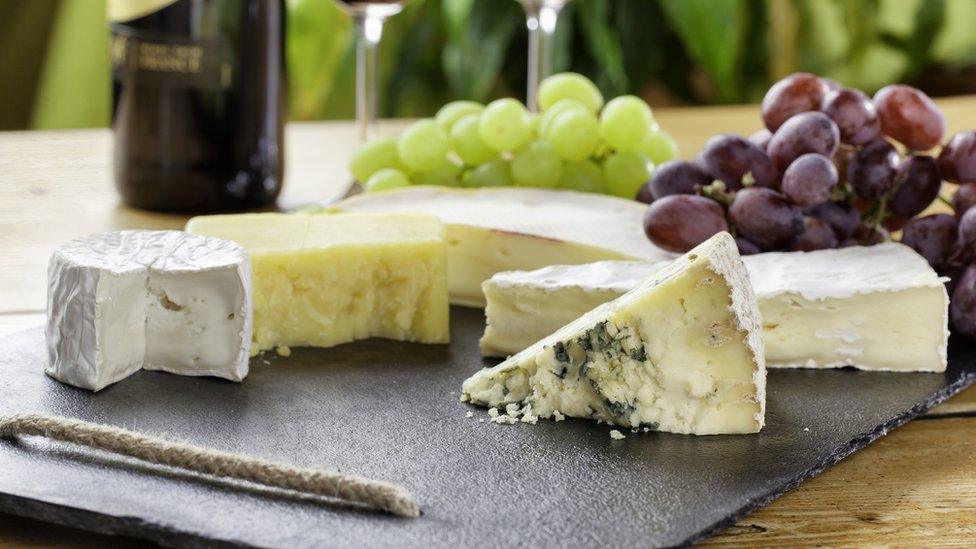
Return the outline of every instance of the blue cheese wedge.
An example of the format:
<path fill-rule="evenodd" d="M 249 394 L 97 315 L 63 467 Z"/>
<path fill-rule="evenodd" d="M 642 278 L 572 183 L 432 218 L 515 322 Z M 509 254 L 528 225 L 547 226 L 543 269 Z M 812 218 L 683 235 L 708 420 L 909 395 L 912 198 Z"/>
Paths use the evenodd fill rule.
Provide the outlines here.
<path fill-rule="evenodd" d="M 683 434 L 734 434 L 759 432 L 764 422 L 765 396 L 765 367 L 758 308 L 747 274 L 730 235 L 723 232 L 649 276 L 625 294 L 590 311 L 497 366 L 481 370 L 463 383 L 461 399 L 496 409 L 519 409 L 521 414 L 547 418 L 573 417 L 589 418 L 629 428 L 645 428 Z"/>
<path fill-rule="evenodd" d="M 535 269 L 554 264 L 577 264 L 605 260 L 670 260 L 677 256 L 650 244 L 643 231 L 644 204 L 615 197 L 561 190 L 524 188 L 453 189 L 437 186 L 413 186 L 384 192 L 358 195 L 335 204 L 334 209 L 352 212 L 409 212 L 436 215 L 445 225 L 450 299 L 453 304 L 481 307 L 485 304 L 480 284 L 497 272 Z"/>
<path fill-rule="evenodd" d="M 850 366 L 866 370 L 915 371 L 945 371 L 948 334 L 948 297 L 942 280 L 921 256 L 905 245 L 889 243 L 868 247 L 854 247 L 823 251 L 769 253 L 743 257 L 755 291 L 763 321 L 767 367 L 832 368 Z M 533 271 L 499 273 L 482 286 L 487 299 L 487 327 L 480 345 L 486 356 L 503 356 L 515 353 L 599 304 L 616 299 L 667 264 L 661 263 L 608 261 L 576 266 L 553 266 Z"/>
<path fill-rule="evenodd" d="M 60 246 L 50 259 L 46 336 L 49 361 L 45 372 L 57 380 L 95 392 L 142 369 L 161 370 L 183 375 L 220 377 L 239 382 L 247 375 L 252 316 L 250 265 L 246 251 L 234 242 L 175 231 L 120 231 L 83 237 Z"/>

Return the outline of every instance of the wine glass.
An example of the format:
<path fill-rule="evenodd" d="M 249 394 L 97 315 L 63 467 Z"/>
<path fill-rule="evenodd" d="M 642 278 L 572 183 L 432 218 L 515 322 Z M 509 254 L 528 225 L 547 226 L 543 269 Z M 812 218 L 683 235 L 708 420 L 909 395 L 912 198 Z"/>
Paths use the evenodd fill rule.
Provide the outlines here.
<path fill-rule="evenodd" d="M 537 90 L 540 81 L 552 73 L 553 55 L 552 42 L 560 11 L 571 0 L 519 0 L 526 14 L 526 24 L 529 34 L 529 48 L 526 103 L 530 111 L 538 111 Z"/>
<path fill-rule="evenodd" d="M 360 142 L 365 142 L 377 135 L 378 57 L 378 50 L 383 30 L 383 26 L 386 19 L 401 12 L 404 6 L 410 0 L 336 0 L 337 4 L 353 18 L 356 36 L 356 115 Z"/>

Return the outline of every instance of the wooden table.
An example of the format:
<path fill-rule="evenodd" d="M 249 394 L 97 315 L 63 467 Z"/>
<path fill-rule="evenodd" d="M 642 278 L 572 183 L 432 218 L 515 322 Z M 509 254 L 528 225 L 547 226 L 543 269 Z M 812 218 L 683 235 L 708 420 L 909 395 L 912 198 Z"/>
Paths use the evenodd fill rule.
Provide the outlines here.
<path fill-rule="evenodd" d="M 971 546 L 976 540 L 976 391 L 975 387 L 856 454 L 746 518 L 711 541 L 717 544 L 787 544 L 834 545 L 851 543 L 913 545 L 930 545 L 937 542 Z M 76 131 L 0 133 L 0 335 L 43 322 L 47 260 L 53 248 L 63 241 L 92 232 L 126 228 L 182 228 L 186 217 L 145 212 L 119 206 L 111 176 L 111 134 L 105 129 Z M 291 124 L 287 133 L 287 179 L 280 206 L 288 208 L 341 195 L 351 178 L 345 165 L 356 144 L 354 126 L 348 122 Z M 692 157 L 709 136 L 722 132 L 748 134 L 760 128 L 756 106 L 740 107 L 661 109 L 656 114 L 660 123 L 678 139 L 684 157 Z M 0 548 L 29 545 L 55 547 L 140 546 L 145 542 L 107 537 L 0 515 Z M 952 132 L 976 126 L 976 97 L 941 100 Z M 383 126 L 390 133 L 401 129 L 403 122 L 389 122 Z"/>

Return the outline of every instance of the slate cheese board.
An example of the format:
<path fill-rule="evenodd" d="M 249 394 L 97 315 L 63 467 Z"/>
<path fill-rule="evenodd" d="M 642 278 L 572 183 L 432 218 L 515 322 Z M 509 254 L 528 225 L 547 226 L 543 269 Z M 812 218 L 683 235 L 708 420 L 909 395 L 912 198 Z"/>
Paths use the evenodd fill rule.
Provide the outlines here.
<path fill-rule="evenodd" d="M 252 359 L 250 377 L 242 384 L 144 371 L 96 394 L 63 385 L 43 375 L 45 348 L 40 327 L 2 338 L 0 413 L 39 411 L 119 426 L 219 449 L 306 466 L 320 466 L 402 484 L 420 500 L 424 515 L 417 519 L 402 519 L 273 490 L 183 473 L 96 451 L 30 437 L 0 440 L 0 511 L 102 532 L 137 536 L 173 546 L 362 547 L 409 546 L 674 546 L 704 539 L 976 381 L 976 346 L 956 339 L 950 343 L 950 369 L 944 374 L 869 373 L 852 370 L 772 370 L 768 378 L 767 425 L 759 435 L 704 436 L 625 432 L 626 440 L 611 440 L 609 426 L 583 420 L 506 426 L 488 423 L 486 410 L 458 402 L 460 382 L 487 362 L 479 358 L 477 343 L 484 327 L 483 311 L 452 307 L 452 345 L 431 346 L 373 339 L 326 349 L 295 349 L 287 359 L 270 353 Z"/>

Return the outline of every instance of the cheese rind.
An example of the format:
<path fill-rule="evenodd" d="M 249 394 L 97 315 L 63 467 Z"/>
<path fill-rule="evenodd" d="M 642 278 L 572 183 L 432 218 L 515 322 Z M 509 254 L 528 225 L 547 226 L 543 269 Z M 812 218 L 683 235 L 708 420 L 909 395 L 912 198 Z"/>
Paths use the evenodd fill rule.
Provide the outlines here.
<path fill-rule="evenodd" d="M 451 303 L 480 307 L 485 305 L 480 284 L 497 272 L 524 269 L 532 269 L 555 264 L 575 264 L 614 259 L 666 260 L 676 256 L 656 247 L 648 241 L 643 231 L 642 219 L 646 206 L 635 201 L 593 194 L 559 190 L 520 188 L 453 189 L 434 186 L 412 186 L 406 188 L 351 197 L 334 205 L 336 210 L 358 212 L 417 212 L 435 215 L 445 223 Z"/>
<path fill-rule="evenodd" d="M 56 249 L 49 264 L 48 321 L 47 327 L 48 363 L 45 371 L 54 378 L 79 387 L 97 391 L 143 368 L 188 375 L 210 375 L 240 381 L 247 375 L 250 334 L 250 267 L 245 250 L 231 242 L 173 231 L 122 231 L 113 233 L 97 234 L 72 241 Z"/>
<path fill-rule="evenodd" d="M 278 347 L 316 346 L 328 347 L 359 339 L 374 337 L 429 343 L 448 343 L 449 337 L 446 249 L 443 238 L 443 226 L 436 217 L 422 214 L 241 214 L 197 217 L 187 224 L 188 232 L 217 236 L 238 242 L 247 249 L 253 263 L 254 307 L 253 353 Z"/>
<path fill-rule="evenodd" d="M 504 408 L 515 404 L 531 415 L 546 418 L 562 415 L 595 419 L 623 426 L 690 434 L 730 434 L 758 432 L 763 427 L 765 404 L 765 370 L 758 309 L 753 292 L 731 236 L 723 232 L 652 275 L 624 295 L 589 312 L 493 368 L 482 369 L 463 383 L 462 398 L 479 405 Z"/>
<path fill-rule="evenodd" d="M 942 281 L 921 256 L 902 244 L 889 243 L 868 247 L 855 247 L 824 251 L 770 253 L 744 257 L 763 317 L 767 366 L 826 368 L 850 366 L 867 370 L 918 371 L 944 371 L 946 363 L 948 297 Z M 635 287 L 639 282 L 667 264 L 663 263 L 629 262 L 600 262 L 589 265 L 554 266 L 534 271 L 500 273 L 484 284 L 488 325 L 480 344 L 484 355 L 501 356 L 517 352 L 574 317 Z"/>

